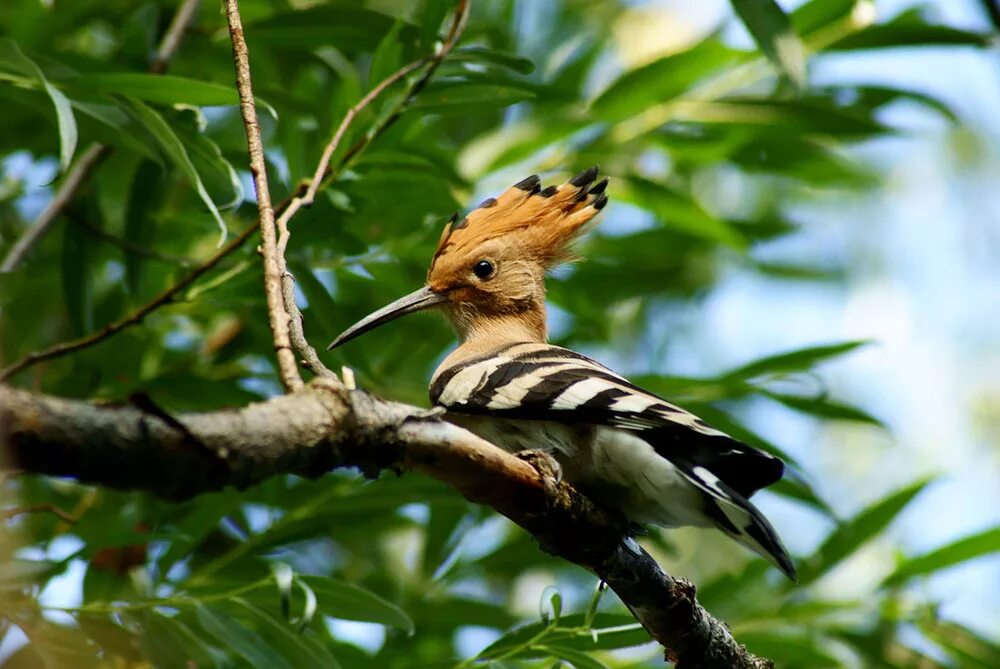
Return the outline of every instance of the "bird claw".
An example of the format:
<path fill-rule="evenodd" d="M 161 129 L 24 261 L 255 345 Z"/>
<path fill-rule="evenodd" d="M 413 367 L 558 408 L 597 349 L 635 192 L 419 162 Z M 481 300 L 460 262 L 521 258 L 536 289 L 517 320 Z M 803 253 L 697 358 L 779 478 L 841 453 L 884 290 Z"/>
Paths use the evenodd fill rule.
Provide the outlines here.
<path fill-rule="evenodd" d="M 535 449 L 527 449 L 513 453 L 516 457 L 526 462 L 536 469 L 546 480 L 551 480 L 557 485 L 562 482 L 563 477 L 563 473 L 561 465 L 552 455 L 547 452 Z"/>

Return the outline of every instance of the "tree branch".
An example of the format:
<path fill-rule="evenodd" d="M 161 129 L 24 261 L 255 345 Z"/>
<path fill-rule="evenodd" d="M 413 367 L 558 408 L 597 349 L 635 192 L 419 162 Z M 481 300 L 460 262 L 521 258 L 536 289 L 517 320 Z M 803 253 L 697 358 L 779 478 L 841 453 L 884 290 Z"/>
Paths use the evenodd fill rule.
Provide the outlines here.
<path fill-rule="evenodd" d="M 232 485 L 242 489 L 276 475 L 292 473 L 312 478 L 338 467 L 357 467 L 371 477 L 385 469 L 418 471 L 449 485 L 471 501 L 490 506 L 533 534 L 544 550 L 588 569 L 609 584 L 680 669 L 758 669 L 772 665 L 766 660 L 754 657 L 734 640 L 726 627 L 697 603 L 691 583 L 667 575 L 627 533 L 624 519 L 602 510 L 567 484 L 427 411 L 397 403 L 386 402 L 364 392 L 348 390 L 336 380 L 319 379 L 293 393 L 239 409 L 166 418 L 163 413 L 136 406 L 99 406 L 0 387 L 0 467 L 32 473 L 73 477 L 83 482 L 123 489 L 144 489 L 172 499 L 184 499 Z"/>
<path fill-rule="evenodd" d="M 69 204 L 94 170 L 112 152 L 108 146 L 93 143 L 76 161 L 65 177 L 51 200 L 35 221 L 17 240 L 0 264 L 0 273 L 13 272 L 34 247 L 47 233 L 65 207 Z"/>
<path fill-rule="evenodd" d="M 14 363 L 0 370 L 0 383 L 17 373 L 42 361 L 54 359 L 96 344 L 123 330 L 141 323 L 146 316 L 162 306 L 171 302 L 199 278 L 212 269 L 223 259 L 238 248 L 257 231 L 257 226 L 255 222 L 220 249 L 202 264 L 192 270 L 180 280 L 160 293 L 150 301 L 118 320 L 108 324 L 98 331 L 74 340 L 59 343 L 39 351 L 32 352 Z"/>
<path fill-rule="evenodd" d="M 224 0 L 232 47 L 238 93 L 250 160 L 250 167 L 255 187 L 261 236 L 261 249 L 265 291 L 268 309 L 268 315 L 278 366 L 279 377 L 286 390 L 295 390 L 303 385 L 289 335 L 289 314 L 286 308 L 282 292 L 282 281 L 286 272 L 283 254 L 278 254 L 277 229 L 282 228 L 282 235 L 287 237 L 287 230 L 282 224 L 276 226 L 274 212 L 271 204 L 263 146 L 253 94 L 248 51 L 243 32 L 237 0 Z"/>

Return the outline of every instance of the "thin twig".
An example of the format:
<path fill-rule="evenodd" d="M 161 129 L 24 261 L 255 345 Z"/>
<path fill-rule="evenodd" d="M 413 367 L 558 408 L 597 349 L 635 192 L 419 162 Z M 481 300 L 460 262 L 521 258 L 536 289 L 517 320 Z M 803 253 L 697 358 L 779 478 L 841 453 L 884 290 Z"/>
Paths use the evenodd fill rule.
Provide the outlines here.
<path fill-rule="evenodd" d="M 64 208 L 75 196 L 77 192 L 93 171 L 111 152 L 107 146 L 95 143 L 89 146 L 87 150 L 79 157 L 66 175 L 52 199 L 36 220 L 17 241 L 0 264 L 0 273 L 12 272 L 17 267 L 36 244 L 45 236 Z"/>
<path fill-rule="evenodd" d="M 150 73 L 159 74 L 164 73 L 171 59 L 179 46 L 187 28 L 191 23 L 200 5 L 200 0 L 185 0 L 174 16 L 158 47 L 156 55 L 149 68 Z"/>
<path fill-rule="evenodd" d="M 81 186 L 85 183 L 94 170 L 114 149 L 106 145 L 95 143 L 89 147 L 66 176 L 52 200 L 35 221 L 16 242 L 0 265 L 0 273 L 11 272 L 17 267 L 30 251 L 47 233 L 64 208 L 74 199 Z M 169 61 L 176 51 L 185 32 L 201 0 L 185 0 L 174 16 L 170 25 L 159 45 L 156 56 L 149 68 L 150 73 L 161 74 L 166 70 Z"/>
<path fill-rule="evenodd" d="M 289 336 L 289 317 L 282 294 L 283 258 L 278 252 L 274 211 L 271 205 L 262 140 L 253 95 L 248 51 L 243 33 L 237 0 L 224 0 L 231 41 L 241 112 L 246 133 L 251 171 L 255 186 L 261 235 L 261 250 L 263 259 L 265 292 L 267 301 L 269 322 L 277 358 L 279 377 L 286 390 L 293 391 L 303 386 Z"/>
<path fill-rule="evenodd" d="M 184 290 L 204 274 L 213 268 L 223 259 L 238 248 L 258 230 L 255 221 L 226 245 L 176 283 L 163 291 L 150 301 L 120 319 L 109 324 L 95 333 L 73 340 L 56 344 L 45 349 L 31 353 L 7 367 L 0 370 L 0 382 L 4 381 L 14 374 L 40 362 L 57 358 L 93 345 L 129 327 L 137 325 L 149 314 L 162 306 L 171 302 Z"/>
<path fill-rule="evenodd" d="M 319 189 L 334 176 L 373 139 L 384 133 L 427 84 L 440 64 L 458 41 L 467 22 L 470 5 L 468 0 L 461 0 L 457 8 L 449 31 L 444 41 L 432 54 L 404 66 L 377 84 L 346 113 L 330 141 L 326 146 L 305 191 L 295 195 L 277 221 L 278 234 L 277 253 L 282 272 L 282 292 L 289 319 L 290 339 L 304 365 L 317 376 L 335 377 L 334 373 L 321 362 L 315 350 L 305 337 L 303 318 L 295 300 L 294 287 L 294 277 L 287 269 L 285 255 L 290 236 L 288 223 L 301 207 L 312 205 Z M 354 119 L 383 92 L 425 64 L 427 68 L 419 80 L 412 85 L 403 100 L 385 121 L 362 137 L 361 143 L 351 147 L 333 170 L 329 167 L 333 156 Z"/>
<path fill-rule="evenodd" d="M 22 507 L 17 507 L 0 511 L 0 520 L 9 520 L 20 515 L 35 513 L 49 513 L 56 516 L 66 523 L 74 523 L 79 519 L 59 507 L 52 504 L 43 503 Z"/>

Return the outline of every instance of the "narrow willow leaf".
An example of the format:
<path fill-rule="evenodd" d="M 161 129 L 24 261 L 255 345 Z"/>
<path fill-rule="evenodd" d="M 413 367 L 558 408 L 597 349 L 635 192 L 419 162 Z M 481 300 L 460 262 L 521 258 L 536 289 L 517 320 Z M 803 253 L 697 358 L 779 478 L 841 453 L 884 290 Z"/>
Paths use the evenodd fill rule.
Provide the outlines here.
<path fill-rule="evenodd" d="M 467 115 L 471 110 L 482 111 L 496 110 L 535 97 L 534 93 L 523 88 L 478 83 L 451 82 L 440 84 L 432 84 L 417 98 L 411 107 L 427 113 Z"/>
<path fill-rule="evenodd" d="M 381 40 L 373 55 L 369 66 L 368 83 L 370 89 L 397 71 L 402 64 L 403 48 L 400 36 L 403 25 L 402 21 L 397 20 Z"/>
<path fill-rule="evenodd" d="M 415 631 L 414 622 L 402 609 L 369 590 L 329 578 L 316 576 L 306 576 L 301 579 L 314 591 L 319 603 L 319 610 L 322 614 L 342 619 L 379 623 L 392 626 L 411 634 Z"/>
<path fill-rule="evenodd" d="M 898 586 L 915 577 L 933 573 L 973 559 L 1000 552 L 1000 527 L 995 527 L 984 532 L 966 537 L 917 557 L 908 559 L 898 566 L 896 570 L 883 581 L 883 586 L 889 587 Z"/>
<path fill-rule="evenodd" d="M 737 249 L 746 248 L 746 241 L 734 228 L 724 221 L 711 215 L 687 195 L 671 187 L 636 176 L 631 176 L 624 191 L 619 186 L 619 198 L 651 211 L 663 225 L 698 237 L 725 244 Z"/>
<path fill-rule="evenodd" d="M 825 419 L 850 421 L 864 423 L 881 427 L 885 427 L 884 423 L 877 418 L 859 408 L 830 400 L 824 397 L 808 397 L 775 392 L 768 390 L 760 389 L 761 394 L 775 400 L 788 407 L 804 413 Z"/>
<path fill-rule="evenodd" d="M 988 639 L 959 624 L 941 620 L 927 620 L 920 623 L 920 629 L 949 655 L 959 662 L 958 666 L 964 669 L 996 669 L 1000 664 L 1000 645 L 994 640 Z"/>
<path fill-rule="evenodd" d="M 521 74 L 531 74 L 535 69 L 535 64 L 529 59 L 515 54 L 499 51 L 476 45 L 456 48 L 449 57 L 450 61 L 493 64 L 505 67 Z"/>
<path fill-rule="evenodd" d="M 239 97 L 234 87 L 175 75 L 158 75 L 143 73 L 125 72 L 127 73 L 103 73 L 89 74 L 66 80 L 66 85 L 92 93 L 117 94 L 148 102 L 167 105 L 180 104 L 208 106 L 239 105 Z"/>
<path fill-rule="evenodd" d="M 959 46 L 988 47 L 992 42 L 990 34 L 968 31 L 944 25 L 929 24 L 923 17 L 921 7 L 902 13 L 888 22 L 874 24 L 849 34 L 843 38 L 827 46 L 827 50 L 855 50 L 882 49 L 898 47 Z"/>
<path fill-rule="evenodd" d="M 219 665 L 217 653 L 177 617 L 169 617 L 153 611 L 148 611 L 135 616 L 142 632 L 139 644 L 144 657 L 159 668 L 195 666 L 201 668 L 215 667 Z"/>
<path fill-rule="evenodd" d="M 564 660 L 572 664 L 575 669 L 609 669 L 607 665 L 585 653 L 578 650 L 551 644 L 547 644 L 536 647 L 538 651 L 541 651 L 559 659 Z"/>
<path fill-rule="evenodd" d="M 155 237 L 156 213 L 162 204 L 166 191 L 166 174 L 161 166 L 151 160 L 143 160 L 137 168 L 131 186 L 125 212 L 124 230 L 126 239 L 141 246 L 151 247 Z M 139 254 L 125 252 L 124 256 L 126 284 L 134 299 L 143 294 L 143 289 L 147 258 Z"/>
<path fill-rule="evenodd" d="M 56 112 L 59 140 L 60 171 L 66 171 L 69 167 L 76 149 L 78 138 L 78 130 L 71 103 L 64 93 L 51 84 L 40 67 L 23 53 L 17 43 L 12 40 L 4 38 L 0 40 L 0 69 L 26 76 L 35 80 L 50 99 Z"/>
<path fill-rule="evenodd" d="M 314 638 L 306 634 L 300 634 L 293 625 L 274 617 L 245 599 L 237 597 L 230 600 L 234 610 L 242 617 L 249 619 L 258 629 L 259 634 L 266 639 L 270 646 L 276 649 L 294 667 L 319 667 L 335 669 L 341 666 L 325 647 Z"/>
<path fill-rule="evenodd" d="M 66 310 L 69 315 L 74 333 L 79 336 L 92 331 L 94 327 L 94 283 L 92 279 L 93 245 L 93 237 L 86 232 L 81 225 L 70 223 L 63 227 L 61 271 L 63 293 Z M 85 201 L 82 205 L 85 210 L 95 209 L 90 201 Z M 86 215 L 73 210 L 70 215 Z"/>
<path fill-rule="evenodd" d="M 814 581 L 854 553 L 888 526 L 909 504 L 918 495 L 934 480 L 929 478 L 902 488 L 863 510 L 852 518 L 844 522 L 831 533 L 813 556 L 803 562 L 799 575 L 800 586 Z"/>
<path fill-rule="evenodd" d="M 746 379 L 766 374 L 809 370 L 816 364 L 825 360 L 845 354 L 869 343 L 869 340 L 857 340 L 833 344 L 810 347 L 764 357 L 725 373 L 721 378 L 726 379 Z"/>
<path fill-rule="evenodd" d="M 155 110 L 138 100 L 130 98 L 122 98 L 124 107 L 137 121 L 147 129 L 170 160 L 184 173 L 215 220 L 220 230 L 219 246 L 225 243 L 228 233 L 225 223 L 218 209 L 208 193 L 181 140 L 162 116 Z"/>
<path fill-rule="evenodd" d="M 722 69 L 738 59 L 739 54 L 724 45 L 713 35 L 689 50 L 670 55 L 625 73 L 615 81 L 592 102 L 591 111 L 598 117 L 609 121 L 623 120 L 639 113 L 649 106 L 669 101 L 679 96 L 700 80 Z"/>
<path fill-rule="evenodd" d="M 198 622 L 207 633 L 221 643 L 224 648 L 248 661 L 252 667 L 267 667 L 271 669 L 295 669 L 293 665 L 276 649 L 264 641 L 259 634 L 254 633 L 245 625 L 236 620 L 226 612 L 215 606 L 200 604 L 195 609 Z"/>
<path fill-rule="evenodd" d="M 732 5 L 763 52 L 786 77 L 797 87 L 801 87 L 805 80 L 805 50 L 788 17 L 775 0 L 731 0 Z"/>

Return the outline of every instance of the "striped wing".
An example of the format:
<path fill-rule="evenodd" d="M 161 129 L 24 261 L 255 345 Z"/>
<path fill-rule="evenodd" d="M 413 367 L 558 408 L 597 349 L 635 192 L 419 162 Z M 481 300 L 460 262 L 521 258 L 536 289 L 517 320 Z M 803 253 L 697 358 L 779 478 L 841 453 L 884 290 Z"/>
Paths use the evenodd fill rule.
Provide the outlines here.
<path fill-rule="evenodd" d="M 487 355 L 475 357 L 439 371 L 432 380 L 430 391 L 431 400 L 452 412 L 531 420 L 551 420 L 564 423 L 582 423 L 607 426 L 633 431 L 653 446 L 660 455 L 673 461 L 682 460 L 707 469 L 730 487 L 746 497 L 781 478 L 784 466 L 780 460 L 741 443 L 708 425 L 698 417 L 635 385 L 594 360 L 575 352 L 547 344 L 521 343 L 509 345 Z"/>

